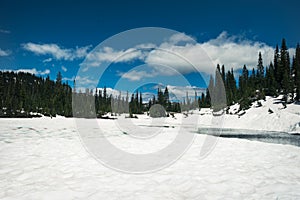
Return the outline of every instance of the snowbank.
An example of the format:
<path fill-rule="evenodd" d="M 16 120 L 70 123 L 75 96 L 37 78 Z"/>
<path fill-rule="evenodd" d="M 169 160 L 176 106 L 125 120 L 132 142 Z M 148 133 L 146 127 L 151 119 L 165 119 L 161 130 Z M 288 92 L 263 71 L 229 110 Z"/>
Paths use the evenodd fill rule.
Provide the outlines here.
<path fill-rule="evenodd" d="M 279 98 L 266 97 L 266 101 L 260 100 L 261 106 L 259 106 L 258 102 L 255 102 L 250 109 L 247 110 L 242 113 L 243 111 L 238 112 L 239 105 L 237 103 L 229 108 L 228 113 L 224 115 L 222 127 L 224 128 L 237 129 L 265 130 L 270 131 L 278 131 L 294 133 L 296 132 L 300 133 L 300 105 L 294 104 L 288 104 L 285 109 Z M 211 125 L 211 121 L 214 120 L 210 109 L 202 109 L 198 114 L 200 115 L 199 126 L 202 127 L 214 127 Z"/>

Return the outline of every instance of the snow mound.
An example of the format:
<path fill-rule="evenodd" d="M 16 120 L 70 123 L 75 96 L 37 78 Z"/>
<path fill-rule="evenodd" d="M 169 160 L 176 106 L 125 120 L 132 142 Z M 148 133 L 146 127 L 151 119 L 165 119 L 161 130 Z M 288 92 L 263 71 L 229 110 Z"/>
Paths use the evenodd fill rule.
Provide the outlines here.
<path fill-rule="evenodd" d="M 273 98 L 267 96 L 265 101 L 261 100 L 254 102 L 251 107 L 247 110 L 243 111 L 238 111 L 239 105 L 237 104 L 229 107 L 227 114 L 224 115 L 223 128 L 245 129 L 258 130 L 276 131 L 289 132 L 296 132 L 300 133 L 299 122 L 300 124 L 300 105 L 296 104 L 288 104 L 285 106 L 281 101 L 281 95 L 277 98 Z M 205 126 L 203 127 L 211 126 L 212 116 L 209 114 L 210 110 L 205 110 L 200 117 L 199 123 L 200 127 Z"/>

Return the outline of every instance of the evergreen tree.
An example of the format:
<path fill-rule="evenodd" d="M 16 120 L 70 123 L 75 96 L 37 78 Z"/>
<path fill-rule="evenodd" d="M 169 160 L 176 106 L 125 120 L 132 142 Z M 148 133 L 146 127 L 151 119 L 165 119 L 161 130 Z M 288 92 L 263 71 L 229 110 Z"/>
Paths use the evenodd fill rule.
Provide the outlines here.
<path fill-rule="evenodd" d="M 58 114 L 65 116 L 72 116 L 71 101 L 71 89 L 69 85 L 65 83 L 62 83 L 62 78 L 60 73 L 58 73 L 57 79 L 55 82 L 51 80 L 48 75 L 45 79 L 34 75 L 29 73 L 20 72 L 16 73 L 12 72 L 1 72 L 0 75 L 0 94 L 1 92 L 0 99 L 1 106 L 0 111 L 0 116 L 5 117 L 29 117 L 34 116 L 29 112 L 35 112 L 49 116 L 51 115 L 54 116 Z"/>
<path fill-rule="evenodd" d="M 280 81 L 280 85 L 282 89 L 284 96 L 285 101 L 287 101 L 287 95 L 291 92 L 291 86 L 290 67 L 290 63 L 288 50 L 285 39 L 282 39 L 282 43 L 280 53 L 279 71 L 281 72 Z"/>
<path fill-rule="evenodd" d="M 168 89 L 166 86 L 164 93 L 164 106 L 166 107 L 169 102 L 169 94 Z"/>
<path fill-rule="evenodd" d="M 143 105 L 142 93 L 140 92 L 139 106 L 140 113 L 143 113 L 144 112 Z"/>
<path fill-rule="evenodd" d="M 166 86 L 164 93 L 164 100 L 165 106 L 164 104 L 166 111 L 170 112 L 168 111 L 172 111 L 172 108 L 169 96 L 169 92 L 167 87 Z"/>
<path fill-rule="evenodd" d="M 226 75 L 226 93 L 227 101 L 227 105 L 231 105 L 236 102 L 237 102 L 237 92 L 236 81 L 234 77 L 233 70 L 232 68 L 230 72 L 229 70 Z"/>
<path fill-rule="evenodd" d="M 214 111 L 218 111 L 224 108 L 225 108 L 227 100 L 226 99 L 226 93 L 224 84 L 222 76 L 220 70 L 221 69 L 217 67 L 217 69 L 215 72 L 215 82 L 213 92 L 214 94 L 210 96 L 214 98 L 212 102 L 213 102 L 213 107 Z"/>
<path fill-rule="evenodd" d="M 239 93 L 240 98 L 243 98 L 247 96 L 248 98 L 249 94 L 249 91 L 250 93 L 248 86 L 249 88 L 249 72 L 245 64 L 242 71 L 242 74 L 239 79 L 239 91 L 240 95 Z"/>
<path fill-rule="evenodd" d="M 296 98 L 295 98 L 298 102 L 300 99 L 300 46 L 298 42 L 296 49 L 294 65 L 295 71 L 295 80 L 296 94 Z"/>
<path fill-rule="evenodd" d="M 265 80 L 266 80 L 265 86 L 267 90 L 266 91 L 266 95 L 273 96 L 277 95 L 276 94 L 276 87 L 275 72 L 274 67 L 272 61 L 269 66 L 270 67 L 266 69 L 266 76 Z"/>
<path fill-rule="evenodd" d="M 264 85 L 264 69 L 262 56 L 260 51 L 259 54 L 257 69 L 257 74 L 258 88 L 261 92 Z"/>
<path fill-rule="evenodd" d="M 280 92 L 281 86 L 281 73 L 279 65 L 280 60 L 279 49 L 278 45 L 277 44 L 275 49 L 274 56 L 274 71 L 275 79 L 277 84 L 276 85 L 277 88 Z"/>
<path fill-rule="evenodd" d="M 206 94 L 206 95 L 204 99 L 205 99 L 205 103 L 204 104 L 207 108 L 211 107 L 211 100 L 210 91 L 207 87 Z"/>
<path fill-rule="evenodd" d="M 225 71 L 225 67 L 226 66 L 222 65 L 222 70 L 221 74 L 222 76 L 223 82 L 225 85 L 225 74 L 226 76 Z"/>
<path fill-rule="evenodd" d="M 157 93 L 157 98 L 158 104 L 162 105 L 163 107 L 164 105 L 164 97 L 163 93 L 159 87 Z"/>

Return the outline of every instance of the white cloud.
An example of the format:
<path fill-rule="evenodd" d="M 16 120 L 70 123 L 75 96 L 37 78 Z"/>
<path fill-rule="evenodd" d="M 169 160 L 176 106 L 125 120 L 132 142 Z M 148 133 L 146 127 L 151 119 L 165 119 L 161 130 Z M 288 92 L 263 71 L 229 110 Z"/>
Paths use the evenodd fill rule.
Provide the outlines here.
<path fill-rule="evenodd" d="M 138 81 L 142 79 L 142 78 L 153 77 L 159 74 L 154 71 L 149 73 L 150 72 L 143 71 L 131 70 L 131 71 L 124 73 L 119 73 L 119 75 L 123 78 L 129 79 L 131 81 Z"/>
<path fill-rule="evenodd" d="M 256 67 L 259 52 L 262 53 L 264 64 L 268 64 L 273 60 L 274 48 L 262 42 L 255 42 L 236 36 L 228 36 L 227 32 L 223 32 L 216 38 L 203 43 L 187 43 L 181 46 L 171 43 L 164 43 L 159 46 L 158 50 L 151 51 L 146 58 L 145 62 L 150 64 L 153 63 L 160 63 L 167 66 L 170 66 L 179 72 L 184 74 L 192 72 L 196 69 L 201 72 L 204 72 L 209 74 L 213 73 L 217 64 L 224 64 L 227 69 L 233 68 L 234 69 L 240 69 L 243 65 L 247 65 L 249 68 Z"/>
<path fill-rule="evenodd" d="M 50 74 L 50 70 L 48 69 L 47 69 L 43 71 L 38 70 L 35 68 L 31 68 L 33 69 L 19 69 L 15 70 L 9 69 L 3 69 L 0 71 L 8 71 L 17 73 L 20 72 L 29 73 L 37 75 L 43 75 Z"/>
<path fill-rule="evenodd" d="M 155 44 L 151 43 L 147 43 L 143 44 L 140 44 L 134 47 L 137 49 L 152 49 L 157 47 Z"/>
<path fill-rule="evenodd" d="M 199 71 L 203 71 L 207 72 L 207 70 L 203 70 L 204 66 L 209 69 L 208 71 L 212 69 L 212 64 L 209 58 L 203 50 L 197 46 L 188 44 L 185 46 L 180 46 L 164 44 L 158 49 L 154 50 L 149 53 L 145 61 L 148 65 L 149 64 L 153 66 L 162 65 L 171 68 L 172 70 L 167 70 L 161 71 L 163 75 L 174 75 L 173 73 L 178 73 L 186 74 L 195 71 L 199 68 Z"/>
<path fill-rule="evenodd" d="M 63 66 L 61 68 L 65 73 L 67 70 L 67 68 Z"/>
<path fill-rule="evenodd" d="M 88 76 L 75 76 L 73 80 L 75 79 L 76 83 L 76 86 L 80 88 L 80 87 L 87 88 L 95 88 L 95 87 L 97 84 L 99 80 L 98 79 L 94 79 Z"/>
<path fill-rule="evenodd" d="M 211 58 L 214 64 L 224 64 L 227 68 L 227 69 L 231 68 L 238 69 L 242 68 L 243 65 L 247 65 L 249 68 L 256 67 L 258 58 L 258 53 L 261 52 L 263 57 L 264 64 L 267 65 L 273 60 L 274 48 L 262 42 L 255 42 L 236 36 L 228 36 L 227 32 L 222 32 L 217 38 L 209 41 L 205 43 L 198 45 L 204 49 Z"/>
<path fill-rule="evenodd" d="M 75 77 L 76 76 L 74 76 L 70 78 L 66 77 L 63 77 L 62 80 L 67 81 L 74 81 Z"/>
<path fill-rule="evenodd" d="M 194 42 L 195 39 L 190 36 L 189 36 L 184 33 L 177 33 L 179 34 L 175 34 L 171 36 L 168 42 L 169 43 L 173 44 L 177 44 L 181 42 Z"/>
<path fill-rule="evenodd" d="M 12 53 L 8 50 L 2 50 L 0 47 L 0 57 L 8 56 Z"/>
<path fill-rule="evenodd" d="M 173 100 L 177 100 L 181 101 L 186 98 L 186 95 L 187 93 L 190 99 L 190 100 L 194 100 L 195 96 L 195 92 L 197 93 L 197 97 L 201 96 L 201 93 L 205 93 L 206 91 L 206 89 L 205 88 L 201 88 L 193 86 L 177 86 L 167 85 L 170 96 L 170 99 Z"/>
<path fill-rule="evenodd" d="M 54 59 L 50 58 L 45 59 L 42 61 L 45 63 L 50 62 Z"/>
<path fill-rule="evenodd" d="M 144 55 L 142 51 L 135 48 L 130 48 L 125 50 L 121 50 L 117 51 L 110 47 L 103 47 L 105 48 L 98 50 L 100 51 L 91 52 L 91 53 L 87 55 L 87 59 L 86 62 L 87 62 L 89 67 L 96 67 L 100 66 L 101 63 L 106 62 L 116 63 L 119 62 L 126 62 L 131 61 L 137 59 L 143 59 L 145 55 Z"/>
<path fill-rule="evenodd" d="M 87 57 L 89 61 L 88 66 L 98 66 L 103 62 L 128 62 L 137 59 L 143 60 L 147 64 L 152 67 L 159 74 L 169 76 L 178 73 L 186 74 L 195 71 L 204 72 L 208 74 L 213 74 L 217 64 L 224 64 L 227 70 L 233 68 L 234 70 L 239 69 L 246 65 L 249 69 L 257 66 L 258 53 L 261 52 L 263 57 L 264 64 L 267 65 L 273 60 L 274 48 L 262 42 L 255 42 L 244 38 L 240 36 L 231 36 L 226 32 L 224 31 L 216 38 L 203 43 L 198 43 L 191 37 L 183 33 L 173 35 L 169 39 L 157 46 L 153 44 L 141 44 L 131 48 L 118 51 L 113 49 L 110 47 L 106 47 L 97 52 L 91 53 Z M 124 78 L 134 81 L 138 81 L 144 77 L 148 77 L 152 74 L 148 74 L 142 71 L 133 70 L 127 73 L 122 74 Z M 168 66 L 173 70 L 161 70 L 157 65 Z"/>
<path fill-rule="evenodd" d="M 218 35 L 220 36 L 202 43 L 198 43 L 191 37 L 183 33 L 173 35 L 160 44 L 156 45 L 150 43 L 140 44 L 131 48 L 121 50 L 117 50 L 110 47 L 105 47 L 89 54 L 87 57 L 86 65 L 84 69 L 86 71 L 90 67 L 96 67 L 105 62 L 128 62 L 136 60 L 140 60 L 145 62 L 149 66 L 149 70 L 138 70 L 134 69 L 128 72 L 119 73 L 119 75 L 131 81 L 139 81 L 143 78 L 154 77 L 158 75 L 165 76 L 171 76 L 177 74 L 187 74 L 193 72 L 203 72 L 206 74 L 214 74 L 217 64 L 225 65 L 226 70 L 230 70 L 232 68 L 235 70 L 241 69 L 245 64 L 249 69 L 256 68 L 259 52 L 262 52 L 263 62 L 266 67 L 273 60 L 274 52 L 274 47 L 270 46 L 263 42 L 249 40 L 242 36 L 236 35 L 230 35 L 224 31 Z M 295 49 L 289 49 L 292 59 Z"/>
<path fill-rule="evenodd" d="M 58 60 L 66 60 L 70 61 L 83 58 L 87 55 L 88 51 L 91 47 L 89 44 L 89 46 L 81 47 L 77 47 L 74 49 L 66 49 L 61 47 L 56 44 L 37 44 L 29 42 L 30 43 L 22 44 L 22 46 L 25 50 L 30 51 L 38 55 L 49 55 Z"/>

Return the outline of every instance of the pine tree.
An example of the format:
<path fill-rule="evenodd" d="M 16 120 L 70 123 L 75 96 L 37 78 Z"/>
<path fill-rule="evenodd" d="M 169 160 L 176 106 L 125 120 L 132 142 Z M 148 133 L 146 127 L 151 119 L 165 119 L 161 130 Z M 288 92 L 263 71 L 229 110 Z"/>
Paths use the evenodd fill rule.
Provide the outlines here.
<path fill-rule="evenodd" d="M 287 101 L 287 95 L 291 92 L 291 84 L 290 69 L 290 65 L 288 49 L 287 48 L 285 39 L 282 39 L 282 43 L 280 53 L 279 71 L 281 72 L 280 83 L 281 87 L 283 91 L 284 96 L 284 100 Z"/>
<path fill-rule="evenodd" d="M 135 112 L 134 99 L 134 94 L 132 94 L 131 97 L 131 99 L 129 103 L 129 111 L 130 115 L 134 114 L 136 111 Z"/>
<path fill-rule="evenodd" d="M 296 100 L 299 101 L 300 99 L 300 46 L 298 42 L 296 49 L 295 58 L 295 62 L 294 60 L 295 64 L 294 64 L 295 66 L 295 79 L 296 95 Z"/>
<path fill-rule="evenodd" d="M 266 95 L 273 96 L 277 95 L 276 94 L 276 87 L 275 72 L 274 67 L 272 61 L 269 66 L 270 67 L 266 69 L 265 86 L 267 90 L 266 93 Z"/>
<path fill-rule="evenodd" d="M 274 72 L 275 78 L 277 85 L 276 83 L 276 87 L 280 92 L 281 86 L 281 73 L 279 65 L 280 60 L 279 49 L 278 45 L 277 44 L 275 49 L 274 56 Z"/>
<path fill-rule="evenodd" d="M 239 93 L 240 98 L 244 98 L 246 95 L 248 98 L 249 94 L 248 83 L 249 82 L 248 78 L 249 80 L 249 72 L 245 64 L 242 71 L 242 74 L 239 79 L 239 91 L 240 95 Z"/>
<path fill-rule="evenodd" d="M 226 76 L 225 71 L 225 67 L 226 66 L 222 65 L 222 70 L 221 74 L 222 76 L 223 82 L 225 85 L 225 74 Z"/>
<path fill-rule="evenodd" d="M 227 100 L 226 99 L 226 93 L 224 84 L 222 76 L 219 68 L 217 66 L 217 70 L 215 72 L 215 82 L 213 92 L 215 93 L 212 95 L 215 99 L 213 101 L 214 103 L 213 108 L 214 106 L 214 111 L 218 111 L 224 108 L 225 108 Z"/>
<path fill-rule="evenodd" d="M 219 64 L 217 64 L 217 70 L 220 74 L 221 73 L 221 69 Z"/>
<path fill-rule="evenodd" d="M 159 87 L 157 93 L 157 98 L 158 104 L 162 105 L 163 107 L 164 105 L 164 97 L 163 93 Z"/>
<path fill-rule="evenodd" d="M 58 85 L 62 84 L 62 76 L 60 70 L 57 75 L 56 82 L 56 84 L 60 84 Z"/>
<path fill-rule="evenodd" d="M 211 100 L 210 91 L 207 87 L 205 99 L 205 103 L 204 103 L 207 108 L 211 107 Z"/>
<path fill-rule="evenodd" d="M 140 97 L 139 102 L 139 107 L 140 113 L 143 113 L 144 112 L 143 105 L 142 92 L 140 92 L 140 96 L 138 97 Z"/>
<path fill-rule="evenodd" d="M 211 105 L 215 103 L 213 102 L 215 98 L 214 98 L 213 94 L 214 96 L 214 79 L 212 75 L 210 75 L 210 78 L 207 92 L 206 93 L 207 105 L 211 106 Z"/>
<path fill-rule="evenodd" d="M 226 85 L 225 83 L 227 101 L 227 105 L 231 105 L 236 102 L 237 102 L 237 92 L 236 81 L 234 77 L 233 70 L 232 68 L 230 72 L 229 70 L 226 75 Z"/>
<path fill-rule="evenodd" d="M 164 93 L 164 99 L 165 107 L 166 111 L 171 111 L 172 109 L 171 102 L 170 101 L 168 88 L 166 86 Z"/>
<path fill-rule="evenodd" d="M 199 106 L 204 108 L 207 107 L 206 103 L 206 99 L 204 98 L 206 98 L 204 93 L 202 93 L 201 96 L 201 104 L 200 105 L 202 106 Z"/>
<path fill-rule="evenodd" d="M 169 94 L 168 89 L 166 86 L 164 93 L 164 105 L 166 106 L 169 102 Z"/>
<path fill-rule="evenodd" d="M 257 74 L 258 88 L 261 92 L 264 84 L 264 82 L 263 84 L 264 80 L 264 69 L 262 56 L 260 51 L 259 54 L 257 69 Z"/>

